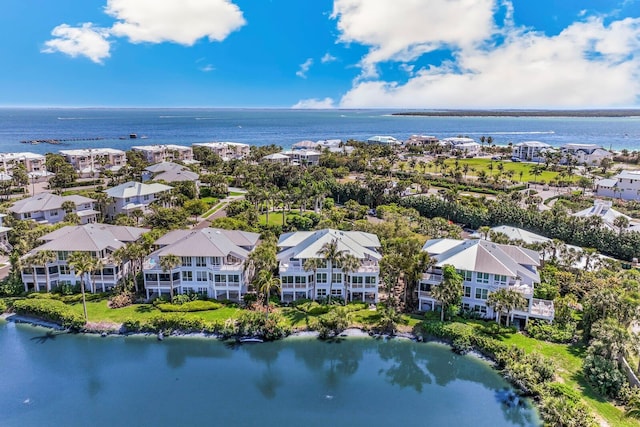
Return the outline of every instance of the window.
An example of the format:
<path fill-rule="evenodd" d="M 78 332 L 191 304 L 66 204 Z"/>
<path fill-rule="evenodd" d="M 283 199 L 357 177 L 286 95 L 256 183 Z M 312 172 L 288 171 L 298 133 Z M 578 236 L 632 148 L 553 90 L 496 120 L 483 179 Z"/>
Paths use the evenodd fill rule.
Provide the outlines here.
<path fill-rule="evenodd" d="M 375 284 L 377 283 L 376 278 L 375 276 L 365 276 L 365 283 L 368 284 Z"/>
<path fill-rule="evenodd" d="M 198 287 L 198 294 L 205 296 L 209 295 L 208 294 L 208 288 L 204 287 Z"/>
<path fill-rule="evenodd" d="M 463 296 L 469 298 L 471 297 L 471 287 L 469 286 L 463 286 Z"/>
<path fill-rule="evenodd" d="M 188 267 L 192 266 L 192 258 L 190 257 L 181 257 L 182 266 L 184 267 Z"/>
<path fill-rule="evenodd" d="M 487 313 L 487 307 L 485 306 L 478 305 L 474 305 L 474 310 L 475 312 L 483 314 L 483 315 Z"/>
<path fill-rule="evenodd" d="M 364 278 L 361 276 L 354 276 L 356 277 L 351 277 L 351 283 L 358 284 L 362 284 Z"/>
<path fill-rule="evenodd" d="M 489 273 L 482 273 L 478 272 L 477 275 L 477 282 L 480 283 L 485 283 L 485 284 L 489 283 Z"/>
<path fill-rule="evenodd" d="M 325 297 L 327 294 L 327 290 L 325 289 L 320 288 L 316 290 L 317 296 L 318 297 Z"/>
<path fill-rule="evenodd" d="M 228 277 L 228 281 L 231 283 L 239 283 L 239 275 L 229 275 Z"/>
<path fill-rule="evenodd" d="M 50 213 L 51 216 L 58 216 L 58 213 L 60 213 L 56 210 L 51 210 Z"/>
<path fill-rule="evenodd" d="M 468 282 L 472 281 L 472 272 L 470 271 L 464 271 L 464 270 L 461 272 L 464 279 L 464 281 L 468 281 Z"/>
<path fill-rule="evenodd" d="M 196 266 L 199 267 L 205 267 L 206 265 L 206 257 L 196 257 Z"/>
<path fill-rule="evenodd" d="M 68 265 L 61 265 L 59 266 L 60 274 L 66 274 L 66 275 L 70 274 L 70 269 Z"/>
<path fill-rule="evenodd" d="M 507 281 L 507 276 L 503 275 L 494 275 L 494 279 L 495 283 L 502 285 L 506 285 Z"/>
<path fill-rule="evenodd" d="M 465 311 L 469 311 L 470 309 L 470 304 L 468 303 L 463 303 L 462 306 L 462 310 Z"/>
<path fill-rule="evenodd" d="M 290 284 L 294 283 L 293 277 L 291 276 L 282 276 L 281 278 L 281 282 L 284 284 Z"/>
<path fill-rule="evenodd" d="M 306 277 L 304 276 L 295 276 L 295 283 L 298 284 L 305 284 L 306 282 Z"/>
<path fill-rule="evenodd" d="M 183 271 L 182 274 L 182 280 L 187 281 L 191 281 L 193 280 L 192 273 L 191 271 Z"/>
<path fill-rule="evenodd" d="M 476 288 L 475 291 L 475 298 L 478 299 L 486 300 L 488 296 L 488 290 L 485 288 Z"/>
<path fill-rule="evenodd" d="M 319 283 L 326 284 L 327 282 L 327 273 L 317 273 L 316 279 L 316 283 L 321 284 Z"/>
<path fill-rule="evenodd" d="M 430 292 L 431 290 L 432 285 L 427 283 L 420 283 L 420 291 L 423 292 Z"/>
<path fill-rule="evenodd" d="M 341 296 L 342 294 L 342 290 L 340 289 L 332 289 L 331 294 L 333 296 Z"/>
<path fill-rule="evenodd" d="M 221 264 L 221 258 L 219 257 L 211 257 L 210 261 L 211 265 L 216 266 L 220 266 Z"/>
<path fill-rule="evenodd" d="M 144 195 L 143 198 L 144 201 L 148 201 L 150 199 L 150 195 Z"/>
<path fill-rule="evenodd" d="M 214 277 L 216 283 L 225 283 L 226 281 L 226 276 L 224 275 L 216 274 Z"/>
<path fill-rule="evenodd" d="M 145 281 L 150 282 L 148 281 L 153 281 L 153 282 L 157 281 L 157 274 L 145 274 Z"/>
<path fill-rule="evenodd" d="M 205 271 L 197 271 L 196 274 L 196 280 L 199 282 L 206 282 L 207 280 L 207 272 Z"/>
<path fill-rule="evenodd" d="M 68 256 L 69 256 L 69 252 L 67 251 L 60 251 L 57 253 L 57 257 L 59 261 L 63 261 L 67 260 Z"/>
<path fill-rule="evenodd" d="M 342 281 L 342 273 L 333 273 L 332 278 L 332 283 L 341 283 Z"/>

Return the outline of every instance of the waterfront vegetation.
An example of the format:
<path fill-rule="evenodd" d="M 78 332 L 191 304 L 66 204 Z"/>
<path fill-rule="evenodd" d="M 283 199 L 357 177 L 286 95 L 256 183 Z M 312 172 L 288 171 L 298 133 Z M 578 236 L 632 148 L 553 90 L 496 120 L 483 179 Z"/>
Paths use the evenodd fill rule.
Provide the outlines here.
<path fill-rule="evenodd" d="M 640 274 L 635 270 L 623 270 L 619 261 L 595 258 L 596 251 L 630 262 L 640 251 L 640 233 L 608 228 L 597 218 L 579 219 L 569 214 L 592 203 L 583 196 L 595 177 L 609 174 L 613 165 L 580 169 L 573 163 L 563 166 L 551 157 L 541 164 L 492 160 L 490 156 L 509 156 L 509 149 L 484 147 L 486 158 L 465 159 L 438 147 L 414 147 L 402 156 L 392 147 L 366 145 L 352 141 L 353 154 L 322 153 L 319 167 L 258 163 L 264 155 L 279 151 L 279 146 L 253 147 L 249 161 L 225 161 L 201 151 L 195 153 L 202 165 L 189 167 L 200 173 L 203 186 L 199 192 L 193 183 L 177 183 L 147 215 L 140 213 L 115 218 L 115 224 L 151 227 L 140 243 L 128 244 L 116 257 L 133 261 L 133 273 L 111 294 L 87 294 L 83 305 L 82 282 L 56 289 L 51 293 L 25 293 L 19 273 L 23 265 L 41 265 L 38 257 L 27 256 L 43 235 L 78 219 L 52 226 L 6 218 L 10 231 L 12 273 L 0 285 L 0 309 L 59 323 L 73 330 L 208 333 L 224 337 L 259 336 L 265 339 L 279 339 L 294 331 L 314 330 L 323 338 L 335 337 L 351 326 L 375 333 L 407 333 L 449 341 L 456 352 L 477 350 L 495 360 L 497 369 L 523 393 L 535 398 L 547 425 L 593 425 L 594 419 L 612 426 L 636 426 L 640 424 L 626 415 L 640 412 L 640 393 L 630 390 L 622 374 L 621 359 L 638 360 L 635 336 L 628 331 L 640 316 Z M 446 284 L 435 293 L 445 309 L 439 313 L 417 313 L 417 288 L 421 275 L 432 262 L 420 249 L 428 238 L 460 238 L 464 228 L 474 228 L 488 238 L 490 226 L 507 224 L 522 227 L 553 238 L 548 244 L 526 244 L 494 233 L 490 237 L 494 242 L 518 244 L 537 251 L 542 255 L 541 282 L 533 297 L 554 300 L 556 309 L 554 325 L 530 322 L 526 330 L 519 332 L 460 310 L 460 275 L 449 267 Z M 248 261 L 256 273 L 244 301 L 213 301 L 197 295 L 172 295 L 171 300 L 144 301 L 141 285 L 142 260 L 153 249 L 153 243 L 164 231 L 192 226 L 199 216 L 207 218 L 222 208 L 226 217 L 210 221 L 212 227 L 262 232 L 262 243 L 252 252 Z M 287 304 L 279 302 L 275 238 L 283 232 L 329 228 L 375 233 L 381 240 L 383 257 L 380 263 L 382 302 L 373 307 L 363 303 L 345 303 L 339 299 L 318 301 L 300 300 Z M 128 152 L 128 165 L 116 173 L 105 173 L 103 184 L 108 186 L 139 179 L 145 163 L 138 154 Z M 78 177 L 53 154 L 47 163 L 56 175 L 50 186 L 57 191 L 75 184 Z M 556 201 L 550 209 L 541 210 L 544 201 L 537 193 L 541 185 L 573 186 L 572 192 Z M 97 200 L 97 208 L 104 216 L 106 200 L 100 188 L 76 190 Z M 508 314 L 516 300 L 496 293 L 490 302 Z M 567 243 L 583 247 L 587 258 L 585 269 L 573 268 L 578 255 Z M 97 267 L 74 255 L 74 259 L 82 271 L 95 271 Z M 621 210 L 639 212 L 634 204 L 617 202 Z M 229 192 L 229 185 L 245 188 L 247 192 Z M 436 186 L 437 194 L 421 195 Z M 218 201 L 232 195 L 234 201 Z M 329 258 L 331 247 L 323 248 Z"/>

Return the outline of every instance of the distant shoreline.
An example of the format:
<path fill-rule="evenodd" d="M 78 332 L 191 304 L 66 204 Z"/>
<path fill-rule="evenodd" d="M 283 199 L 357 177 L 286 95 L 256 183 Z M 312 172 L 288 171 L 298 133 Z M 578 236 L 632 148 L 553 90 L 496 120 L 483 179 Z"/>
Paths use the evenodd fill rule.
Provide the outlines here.
<path fill-rule="evenodd" d="M 635 117 L 640 117 L 640 109 L 628 109 L 608 110 L 605 109 L 601 110 L 449 110 L 427 111 L 418 111 L 396 112 L 391 114 L 394 116 L 415 116 L 438 117 L 583 117 L 594 118 L 601 117 L 612 118 Z"/>

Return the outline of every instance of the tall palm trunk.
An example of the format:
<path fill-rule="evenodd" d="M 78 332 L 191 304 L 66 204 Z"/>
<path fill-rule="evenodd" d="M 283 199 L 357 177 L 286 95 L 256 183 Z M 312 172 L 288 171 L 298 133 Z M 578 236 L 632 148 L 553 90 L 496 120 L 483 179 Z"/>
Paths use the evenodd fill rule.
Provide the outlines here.
<path fill-rule="evenodd" d="M 82 298 L 83 308 L 85 323 L 88 322 L 88 317 L 86 304 L 85 287 L 85 281 L 84 276 L 84 272 L 81 278 L 81 288 Z"/>

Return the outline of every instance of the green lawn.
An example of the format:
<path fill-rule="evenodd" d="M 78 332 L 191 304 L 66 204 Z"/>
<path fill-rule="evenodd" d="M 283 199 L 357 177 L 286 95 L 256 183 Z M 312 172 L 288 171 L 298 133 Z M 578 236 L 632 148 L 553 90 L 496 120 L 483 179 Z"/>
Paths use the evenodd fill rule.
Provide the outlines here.
<path fill-rule="evenodd" d="M 269 220 L 268 225 L 282 225 L 282 211 L 271 211 L 269 214 Z M 259 223 L 262 225 L 266 225 L 266 214 L 261 214 L 259 217 Z M 297 211 L 290 212 L 286 214 L 288 218 L 295 216 L 299 214 L 299 210 L 295 210 Z M 313 212 L 311 211 L 305 211 L 308 212 Z"/>
<path fill-rule="evenodd" d="M 229 196 L 242 196 L 246 194 L 246 192 L 237 192 L 231 191 L 230 193 L 229 191 Z"/>
<path fill-rule="evenodd" d="M 547 183 L 557 177 L 560 173 L 551 171 L 543 170 L 541 175 L 534 177 L 531 173 L 531 169 L 537 164 L 522 162 L 500 161 L 495 161 L 485 158 L 474 158 L 470 159 L 458 159 L 460 167 L 464 167 L 465 164 L 474 169 L 469 171 L 468 176 L 477 176 L 478 172 L 483 170 L 489 175 L 496 175 L 499 171 L 498 165 L 502 164 L 504 167 L 503 171 L 514 171 L 512 179 L 516 181 L 520 181 L 520 177 L 519 173 L 522 172 L 522 181 L 526 182 L 534 180 L 539 182 L 543 180 Z M 446 159 L 445 164 L 450 167 L 454 166 L 456 159 Z M 430 171 L 435 171 L 435 166 L 427 170 Z M 570 179 L 577 180 L 577 178 L 574 174 Z M 489 170 L 491 163 L 493 166 L 493 171 Z M 567 176 L 565 179 L 569 179 Z"/>

